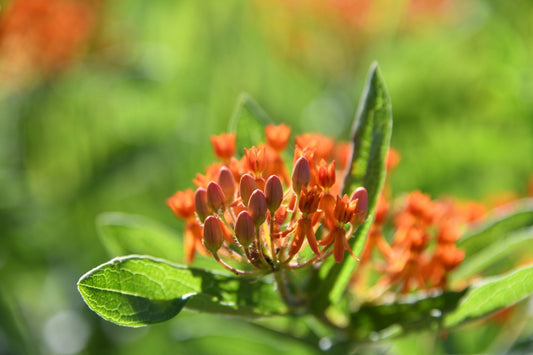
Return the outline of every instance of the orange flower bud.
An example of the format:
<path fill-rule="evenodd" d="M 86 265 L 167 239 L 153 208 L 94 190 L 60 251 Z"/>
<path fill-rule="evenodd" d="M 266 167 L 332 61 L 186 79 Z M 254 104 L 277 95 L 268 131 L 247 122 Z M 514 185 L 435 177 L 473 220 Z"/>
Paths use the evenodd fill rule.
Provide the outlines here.
<path fill-rule="evenodd" d="M 365 187 L 358 187 L 352 194 L 350 200 L 353 201 L 357 200 L 357 210 L 361 212 L 357 214 L 356 218 L 355 223 L 359 224 L 363 223 L 366 217 L 368 210 L 368 193 Z"/>
<path fill-rule="evenodd" d="M 222 245 L 224 239 L 222 227 L 218 217 L 214 216 L 208 216 L 204 222 L 203 241 L 204 246 L 214 255 Z"/>
<path fill-rule="evenodd" d="M 224 193 L 221 187 L 215 182 L 213 181 L 208 184 L 207 189 L 207 199 L 208 205 L 216 213 L 218 213 L 222 207 L 223 209 L 226 199 Z"/>
<path fill-rule="evenodd" d="M 267 206 L 273 216 L 275 211 L 279 208 L 283 199 L 283 189 L 280 178 L 275 175 L 271 175 L 266 181 L 265 190 L 265 195 Z"/>
<path fill-rule="evenodd" d="M 218 136 L 212 136 L 211 140 L 216 156 L 222 160 L 227 161 L 235 154 L 236 148 L 236 135 L 232 133 L 228 134 L 224 133 Z"/>
<path fill-rule="evenodd" d="M 211 214 L 213 212 L 209 206 L 208 203 L 207 194 L 207 190 L 204 188 L 198 188 L 195 193 L 194 198 L 195 209 L 198 216 L 201 221 L 203 222 L 207 216 Z"/>
<path fill-rule="evenodd" d="M 324 188 L 329 188 L 334 185 L 336 179 L 335 160 L 328 165 L 325 160 L 322 159 L 318 166 L 318 181 L 320 185 Z"/>
<path fill-rule="evenodd" d="M 299 194 L 302 188 L 307 186 L 311 179 L 311 175 L 310 168 L 308 160 L 304 157 L 300 157 L 294 165 L 292 176 L 292 186 L 294 191 Z"/>
<path fill-rule="evenodd" d="M 279 152 L 285 149 L 287 145 L 290 135 L 291 130 L 290 127 L 284 124 L 278 125 L 267 125 L 265 128 L 265 133 L 268 144 L 270 147 Z"/>
<path fill-rule="evenodd" d="M 264 194 L 260 189 L 256 189 L 250 197 L 248 205 L 248 210 L 255 224 L 255 225 L 259 225 L 263 223 L 266 219 L 267 205 L 266 199 Z"/>
<path fill-rule="evenodd" d="M 253 242 L 255 233 L 255 229 L 252 217 L 250 215 L 247 211 L 241 211 L 236 220 L 235 225 L 235 232 L 237 239 L 241 245 L 246 248 Z"/>
<path fill-rule="evenodd" d="M 244 205 L 248 205 L 248 201 L 252 193 L 258 188 L 255 179 L 249 174 L 245 174 L 241 176 L 239 187 L 241 197 Z"/>
<path fill-rule="evenodd" d="M 228 202 L 232 202 L 234 198 L 234 194 L 236 189 L 236 183 L 233 174 L 230 169 L 224 166 L 220 170 L 218 176 L 218 182 Z"/>

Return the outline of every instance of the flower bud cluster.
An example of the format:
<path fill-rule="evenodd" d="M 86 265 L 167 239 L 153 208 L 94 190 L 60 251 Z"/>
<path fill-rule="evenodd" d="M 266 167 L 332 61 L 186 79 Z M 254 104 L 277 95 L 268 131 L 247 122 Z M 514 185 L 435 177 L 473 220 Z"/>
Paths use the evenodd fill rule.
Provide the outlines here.
<path fill-rule="evenodd" d="M 188 243 L 188 248 L 198 248 L 199 241 L 202 245 L 200 252 L 209 251 L 219 263 L 236 274 L 246 274 L 254 271 L 243 271 L 228 265 L 227 260 L 242 261 L 260 273 L 274 272 L 282 268 L 294 269 L 320 262 L 332 254 L 337 262 L 343 261 L 345 251 L 352 253 L 347 241 L 357 227 L 365 220 L 368 207 L 367 190 L 361 187 L 355 190 L 351 197 L 338 195 L 340 184 L 337 175 L 344 172 L 336 170 L 335 161 L 326 162 L 336 157 L 341 167 L 346 167 L 348 156 L 345 144 L 340 144 L 319 135 L 305 135 L 296 138 L 296 146 L 290 178 L 286 168 L 284 151 L 289 142 L 290 128 L 284 125 L 275 126 L 269 125 L 265 131 L 267 143 L 245 149 L 241 159 L 235 156 L 235 135 L 225 134 L 211 138 L 215 153 L 220 161 L 207 168 L 205 175 L 198 174 L 194 181 L 198 188 L 193 195 L 178 192 L 166 201 L 178 217 L 187 220 L 185 237 L 194 239 Z M 186 216 L 171 206 L 194 205 L 193 219 L 189 210 Z M 304 259 L 302 252 L 307 244 L 313 253 Z M 187 255 L 194 255 L 194 251 L 187 250 Z"/>

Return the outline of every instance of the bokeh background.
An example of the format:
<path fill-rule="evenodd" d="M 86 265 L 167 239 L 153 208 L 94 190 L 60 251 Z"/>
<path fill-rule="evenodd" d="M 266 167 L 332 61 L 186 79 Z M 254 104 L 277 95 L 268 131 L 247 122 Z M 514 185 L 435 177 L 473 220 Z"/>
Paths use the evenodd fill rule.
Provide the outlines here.
<path fill-rule="evenodd" d="M 202 0 L 185 0 L 161 2 L 134 0 L 2 0 L 0 12 L 0 354 L 29 353 L 58 354 L 119 354 L 170 353 L 183 354 L 316 353 L 318 348 L 274 336 L 260 327 L 238 319 L 185 312 L 169 323 L 141 329 L 119 328 L 100 319 L 85 306 L 75 287 L 79 276 L 110 258 L 102 246 L 93 221 L 104 211 L 118 211 L 147 216 L 175 230 L 179 239 L 182 225 L 165 206 L 165 199 L 177 190 L 192 187 L 191 179 L 214 158 L 208 136 L 223 132 L 240 92 L 248 92 L 277 123 L 289 123 L 295 133 L 313 131 L 346 140 L 370 62 L 377 60 L 393 101 L 394 126 L 392 144 L 403 158 L 391 180 L 393 194 L 419 189 L 436 197 L 444 195 L 480 201 L 488 206 L 528 194 L 528 180 L 533 171 L 533 5 L 530 0 L 306 0 Z M 475 353 L 486 351 L 484 339 L 498 334 L 498 327 L 483 326 L 452 334 L 444 346 L 434 349 L 434 339 L 421 334 L 382 346 L 396 353 L 450 352 Z"/>

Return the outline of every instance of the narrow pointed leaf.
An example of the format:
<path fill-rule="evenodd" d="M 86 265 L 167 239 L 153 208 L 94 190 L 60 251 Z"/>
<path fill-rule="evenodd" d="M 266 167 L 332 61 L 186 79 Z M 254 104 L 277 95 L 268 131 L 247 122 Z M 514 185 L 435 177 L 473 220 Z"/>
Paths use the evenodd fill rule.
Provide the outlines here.
<path fill-rule="evenodd" d="M 354 123 L 352 134 L 352 141 L 354 145 L 354 150 L 351 163 L 344 182 L 343 192 L 349 194 L 353 192 L 356 187 L 363 186 L 368 190 L 368 218 L 356 231 L 349 241 L 350 246 L 356 255 L 360 255 L 365 243 L 368 231 L 373 221 L 376 203 L 383 187 L 386 173 L 385 164 L 392 132 L 392 112 L 390 99 L 376 63 L 373 63 L 370 69 L 366 84 Z M 320 268 L 313 285 L 318 285 L 314 293 L 311 306 L 314 312 L 322 312 L 329 304 L 337 302 L 344 291 L 357 264 L 356 260 L 348 256 L 344 258 L 343 262 L 338 264 L 330 257 Z"/>
<path fill-rule="evenodd" d="M 511 306 L 520 301 L 533 294 L 533 265 L 525 267 L 518 268 L 506 274 L 499 276 L 485 279 L 476 285 L 472 286 L 468 293 L 464 297 L 455 311 L 446 316 L 444 324 L 447 328 L 464 322 L 482 317 L 502 308 Z"/>
<path fill-rule="evenodd" d="M 272 121 L 256 101 L 251 98 L 249 94 L 243 92 L 239 97 L 229 122 L 228 125 L 228 132 L 232 132 L 236 133 L 237 137 L 236 145 L 238 154 L 242 154 L 242 150 L 244 147 L 249 148 L 265 140 L 264 133 L 264 127 Z"/>
<path fill-rule="evenodd" d="M 273 285 L 253 278 L 227 276 L 210 272 L 205 270 L 176 265 L 163 260 L 145 256 L 131 256 L 116 258 L 88 272 L 78 280 L 78 290 L 89 307 L 104 319 L 119 325 L 135 327 L 161 322 L 170 319 L 179 313 L 184 306 L 204 312 L 223 313 L 247 317 L 253 317 L 285 313 L 285 307 L 275 291 Z"/>
<path fill-rule="evenodd" d="M 182 241 L 173 231 L 157 222 L 149 219 L 145 217 L 123 213 L 115 212 L 101 213 L 97 218 L 96 223 L 98 233 L 103 244 L 111 257 L 134 254 L 149 255 L 166 259 L 171 261 L 178 262 L 183 259 L 183 252 Z"/>
<path fill-rule="evenodd" d="M 513 203 L 513 205 L 504 208 L 511 211 L 504 214 L 500 212 L 496 212 L 494 217 L 490 218 L 487 222 L 466 235 L 457 242 L 457 246 L 465 252 L 467 258 L 487 247 L 493 244 L 499 239 L 505 238 L 511 232 L 519 230 L 533 225 L 533 199 L 528 199 Z"/>
<path fill-rule="evenodd" d="M 475 254 L 471 255 L 462 262 L 457 269 L 452 272 L 451 277 L 451 283 L 460 282 L 476 276 L 483 275 L 487 276 L 485 270 L 490 267 L 492 272 L 495 273 L 493 269 L 497 263 L 503 259 L 515 256 L 521 252 L 530 248 L 533 243 L 533 228 L 529 228 L 517 232 L 511 233 L 489 245 L 485 248 Z"/>

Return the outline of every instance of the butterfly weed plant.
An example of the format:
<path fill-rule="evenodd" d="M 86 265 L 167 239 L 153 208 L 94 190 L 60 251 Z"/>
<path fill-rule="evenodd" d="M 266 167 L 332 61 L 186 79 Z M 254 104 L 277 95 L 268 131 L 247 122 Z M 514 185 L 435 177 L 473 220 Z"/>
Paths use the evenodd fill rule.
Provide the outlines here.
<path fill-rule="evenodd" d="M 503 211 L 488 214 L 480 204 L 458 202 L 452 199 L 434 200 L 417 190 L 392 201 L 386 177 L 399 162 L 399 154 L 389 147 L 392 130 L 391 103 L 377 65 L 372 64 L 348 142 L 339 142 L 315 133 L 296 136 L 292 144 L 290 126 L 271 124 L 263 110 L 247 95 L 241 96 L 229 124 L 229 132 L 210 138 L 217 160 L 194 178 L 195 188 L 176 192 L 165 201 L 176 217 L 184 221 L 183 248 L 168 229 L 147 219 L 115 213 L 102 215 L 98 222 L 103 241 L 115 258 L 80 277 L 77 288 L 87 305 L 102 318 L 122 326 L 138 327 L 169 320 L 185 309 L 244 317 L 251 319 L 290 317 L 307 325 L 310 318 L 322 323 L 321 327 L 309 326 L 305 339 L 318 342 L 326 336 L 332 343 L 330 349 L 345 350 L 364 342 L 400 336 L 421 329 L 445 330 L 511 306 L 528 297 L 533 291 L 533 266 L 520 266 L 509 269 L 494 266 L 496 262 L 511 256 L 532 242 L 533 204 L 527 199 L 515 203 Z M 292 329 L 273 325 L 272 330 L 291 335 Z M 181 249 L 184 257 L 176 256 Z"/>

